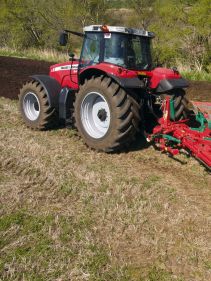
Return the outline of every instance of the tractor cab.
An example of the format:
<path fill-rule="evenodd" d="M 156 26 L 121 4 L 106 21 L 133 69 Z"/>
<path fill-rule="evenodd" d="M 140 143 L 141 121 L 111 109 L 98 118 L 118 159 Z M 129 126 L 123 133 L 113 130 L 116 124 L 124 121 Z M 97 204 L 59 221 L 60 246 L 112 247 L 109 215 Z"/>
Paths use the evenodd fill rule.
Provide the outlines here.
<path fill-rule="evenodd" d="M 151 32 L 131 28 L 108 26 L 92 25 L 84 28 L 84 33 L 85 33 L 83 45 L 80 58 L 80 69 L 91 65 L 95 65 L 101 63 L 107 63 L 116 65 L 127 69 L 136 70 L 149 70 L 152 65 L 152 61 L 150 44 L 151 40 L 155 35 Z"/>
<path fill-rule="evenodd" d="M 66 46 L 69 33 L 83 37 L 83 43 L 80 58 L 69 64 L 70 73 L 64 73 L 60 72 L 60 77 L 57 78 L 58 75 L 54 73 L 54 68 L 59 69 L 64 66 L 61 64 L 53 66 L 50 75 L 62 82 L 62 86 L 67 85 L 71 88 L 75 89 L 84 83 L 86 79 L 89 79 L 93 76 L 98 77 L 103 75 L 110 77 L 119 84 L 122 88 L 143 89 L 149 89 L 151 93 L 158 94 L 171 91 L 177 89 L 185 88 L 189 85 L 180 75 L 176 68 L 169 69 L 158 67 L 154 67 L 152 62 L 151 47 L 151 39 L 154 38 L 154 33 L 141 29 L 114 26 L 100 25 L 92 25 L 84 27 L 83 33 L 67 30 L 63 31 L 60 36 L 60 45 Z M 69 75 L 69 84 L 63 82 L 68 80 Z M 67 70 L 66 62 L 65 64 L 65 70 Z M 76 73 L 76 67 L 77 69 L 77 76 Z"/>

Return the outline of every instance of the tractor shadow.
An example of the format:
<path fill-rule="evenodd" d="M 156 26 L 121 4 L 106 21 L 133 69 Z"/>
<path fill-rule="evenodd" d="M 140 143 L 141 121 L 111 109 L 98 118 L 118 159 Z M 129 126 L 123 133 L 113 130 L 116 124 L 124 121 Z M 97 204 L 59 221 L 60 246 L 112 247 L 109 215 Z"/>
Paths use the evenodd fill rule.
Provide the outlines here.
<path fill-rule="evenodd" d="M 133 143 L 131 144 L 122 150 L 121 153 L 128 153 L 134 151 L 138 151 L 143 150 L 149 148 L 152 144 L 146 141 L 146 139 L 142 134 L 138 134 L 135 141 L 131 142 Z"/>
<path fill-rule="evenodd" d="M 145 137 L 142 135 L 138 135 L 136 139 L 132 145 L 130 147 L 130 151 L 137 151 L 149 148 L 151 145 L 151 143 L 147 142 Z"/>

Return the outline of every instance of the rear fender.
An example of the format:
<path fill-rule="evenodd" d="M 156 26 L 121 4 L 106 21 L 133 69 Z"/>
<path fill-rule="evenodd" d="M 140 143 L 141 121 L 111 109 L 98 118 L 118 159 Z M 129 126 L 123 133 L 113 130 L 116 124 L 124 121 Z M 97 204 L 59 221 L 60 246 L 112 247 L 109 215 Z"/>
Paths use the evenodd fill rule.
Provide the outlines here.
<path fill-rule="evenodd" d="M 89 68 L 87 69 L 86 69 L 79 74 L 79 81 L 80 85 L 84 84 L 86 79 L 88 80 L 92 78 L 93 76 L 96 77 L 104 76 L 108 76 L 106 72 L 102 71 L 101 69 L 93 68 Z"/>
<path fill-rule="evenodd" d="M 92 78 L 92 76 L 98 77 L 102 76 L 106 76 L 111 78 L 118 84 L 123 88 L 143 88 L 143 82 L 137 77 L 131 77 L 127 78 L 121 77 L 115 74 L 103 71 L 102 70 L 95 67 L 96 68 L 92 67 L 94 68 L 89 68 L 85 70 L 82 72 L 81 73 L 79 77 L 80 84 L 84 84 L 85 80 L 88 79 L 88 80 Z"/>
<path fill-rule="evenodd" d="M 29 77 L 33 78 L 32 79 L 40 83 L 45 90 L 48 100 L 50 107 L 54 108 L 58 110 L 59 108 L 59 94 L 61 91 L 61 86 L 58 82 L 58 81 L 51 77 L 47 75 L 34 75 Z"/>
<path fill-rule="evenodd" d="M 156 89 L 156 93 L 157 91 L 158 93 L 170 91 L 174 89 L 178 89 L 181 88 L 179 89 L 187 88 L 189 85 L 187 81 L 188 80 L 182 79 L 184 78 L 181 78 L 177 79 L 164 79 L 160 81 Z"/>

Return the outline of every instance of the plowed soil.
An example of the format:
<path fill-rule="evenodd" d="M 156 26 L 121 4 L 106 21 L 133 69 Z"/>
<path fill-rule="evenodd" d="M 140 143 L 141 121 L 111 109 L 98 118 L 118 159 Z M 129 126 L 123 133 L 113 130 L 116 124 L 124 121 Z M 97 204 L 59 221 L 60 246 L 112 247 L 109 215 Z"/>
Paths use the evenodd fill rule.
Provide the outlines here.
<path fill-rule="evenodd" d="M 4 57 L 0 56 L 0 96 L 1 96 L 12 99 L 17 99 L 19 92 L 19 90 L 24 82 L 31 78 L 29 78 L 29 76 L 37 74 L 48 74 L 49 70 L 49 66 L 53 64 L 48 62 L 42 61 L 36 61 L 28 59 L 17 58 L 9 57 Z"/>
<path fill-rule="evenodd" d="M 36 61 L 28 59 L 5 57 L 0 56 L 0 86 L 1 84 L 0 96 L 6 97 L 12 99 L 17 99 L 21 85 L 28 80 L 30 75 L 41 74 L 48 74 L 50 65 L 54 64 L 53 63 L 42 61 Z M 190 86 L 187 90 L 188 97 L 190 100 L 201 101 L 211 101 L 211 83 L 203 81 L 191 81 Z"/>

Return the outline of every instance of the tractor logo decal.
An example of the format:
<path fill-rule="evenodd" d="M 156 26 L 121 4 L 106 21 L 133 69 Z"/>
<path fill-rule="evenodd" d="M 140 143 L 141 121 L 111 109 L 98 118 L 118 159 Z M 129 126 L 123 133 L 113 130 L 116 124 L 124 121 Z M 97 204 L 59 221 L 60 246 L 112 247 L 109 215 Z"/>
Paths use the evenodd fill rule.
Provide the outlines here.
<path fill-rule="evenodd" d="M 65 70 L 69 70 L 73 69 L 74 70 L 78 69 L 78 64 L 73 64 L 75 65 L 68 65 L 56 67 L 52 69 L 52 72 L 55 72 Z"/>

